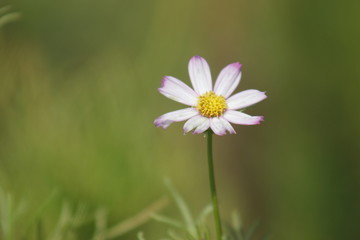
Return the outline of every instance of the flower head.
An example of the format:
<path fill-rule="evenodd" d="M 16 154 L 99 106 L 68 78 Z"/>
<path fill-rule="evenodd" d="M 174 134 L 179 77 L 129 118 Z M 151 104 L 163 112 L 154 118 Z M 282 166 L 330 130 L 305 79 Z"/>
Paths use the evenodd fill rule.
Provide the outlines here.
<path fill-rule="evenodd" d="M 243 91 L 231 96 L 231 95 L 238 85 L 241 78 L 241 64 L 237 62 L 226 66 L 220 73 L 213 87 L 209 66 L 205 59 L 199 56 L 193 56 L 189 63 L 189 74 L 193 89 L 181 81 L 173 77 L 165 76 L 162 81 L 161 88 L 158 89 L 161 94 L 175 101 L 190 106 L 187 108 L 167 113 L 157 118 L 154 122 L 155 125 L 164 129 L 174 122 L 178 122 L 187 120 L 183 128 L 185 133 L 192 131 L 195 135 L 202 133 L 210 128 L 216 135 L 225 135 L 228 131 L 231 135 L 236 133 L 230 123 L 245 125 L 253 125 L 258 124 L 263 120 L 263 116 L 251 116 L 239 111 L 238 111 L 261 101 L 267 97 L 264 92 L 252 89 Z"/>

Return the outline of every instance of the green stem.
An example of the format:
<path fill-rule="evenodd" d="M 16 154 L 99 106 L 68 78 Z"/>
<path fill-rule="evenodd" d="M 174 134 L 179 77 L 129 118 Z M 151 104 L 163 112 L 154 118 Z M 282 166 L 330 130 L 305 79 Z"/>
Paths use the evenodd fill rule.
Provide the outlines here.
<path fill-rule="evenodd" d="M 212 134 L 214 133 L 211 130 L 207 131 L 207 139 L 208 159 L 208 163 L 209 177 L 210 187 L 212 202 L 214 217 L 214 221 L 216 229 L 217 240 L 221 240 L 222 238 L 222 230 L 220 216 L 219 212 L 218 201 L 216 191 L 215 178 L 213 161 L 212 144 Z"/>

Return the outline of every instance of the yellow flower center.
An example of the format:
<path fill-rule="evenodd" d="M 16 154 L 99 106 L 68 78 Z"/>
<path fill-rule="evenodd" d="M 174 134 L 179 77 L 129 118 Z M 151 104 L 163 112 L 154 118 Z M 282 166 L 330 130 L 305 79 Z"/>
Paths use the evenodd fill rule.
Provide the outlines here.
<path fill-rule="evenodd" d="M 198 102 L 196 108 L 202 116 L 210 118 L 213 117 L 218 117 L 222 115 L 223 114 L 227 107 L 226 101 L 224 97 L 216 95 L 213 91 L 209 91 L 199 97 Z"/>

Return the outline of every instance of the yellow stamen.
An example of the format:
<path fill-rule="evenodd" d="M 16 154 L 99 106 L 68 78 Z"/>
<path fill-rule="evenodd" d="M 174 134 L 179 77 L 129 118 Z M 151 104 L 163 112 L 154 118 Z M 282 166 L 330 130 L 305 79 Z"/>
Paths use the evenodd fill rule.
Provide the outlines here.
<path fill-rule="evenodd" d="M 216 95 L 213 91 L 209 91 L 199 97 L 198 102 L 196 108 L 202 116 L 210 118 L 213 117 L 218 117 L 222 115 L 226 109 L 227 107 L 226 101 L 224 97 L 222 96 Z"/>

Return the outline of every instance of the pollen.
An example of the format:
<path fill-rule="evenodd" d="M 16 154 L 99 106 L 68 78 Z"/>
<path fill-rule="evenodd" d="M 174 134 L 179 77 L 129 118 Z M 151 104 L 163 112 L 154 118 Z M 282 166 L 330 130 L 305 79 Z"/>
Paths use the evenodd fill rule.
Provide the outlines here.
<path fill-rule="evenodd" d="M 196 107 L 196 108 L 202 116 L 210 118 L 214 117 L 218 117 L 222 115 L 226 109 L 227 107 L 226 101 L 224 97 L 222 96 L 216 95 L 213 91 L 209 91 L 202 95 L 198 98 L 198 103 Z"/>

